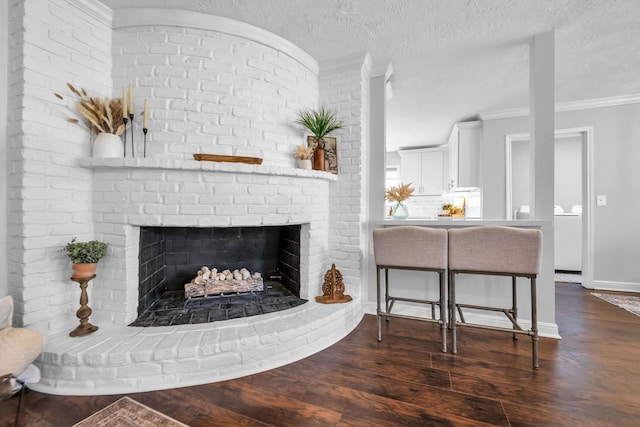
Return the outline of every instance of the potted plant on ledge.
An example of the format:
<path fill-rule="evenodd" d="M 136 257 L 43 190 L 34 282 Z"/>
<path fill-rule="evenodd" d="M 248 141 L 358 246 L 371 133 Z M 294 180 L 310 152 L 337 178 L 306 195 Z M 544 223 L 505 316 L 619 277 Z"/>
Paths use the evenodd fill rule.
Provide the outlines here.
<path fill-rule="evenodd" d="M 307 146 L 303 145 L 297 145 L 296 150 L 295 157 L 299 159 L 299 168 L 308 170 L 312 169 L 311 160 L 313 156 L 313 151 L 312 147 Z"/>
<path fill-rule="evenodd" d="M 322 171 L 326 170 L 325 157 L 325 142 L 323 138 L 333 131 L 343 128 L 343 122 L 337 119 L 337 112 L 326 109 L 323 105 L 319 110 L 308 109 L 310 110 L 300 110 L 298 113 L 298 119 L 294 122 L 305 127 L 315 137 L 316 146 L 313 155 L 313 169 Z"/>
<path fill-rule="evenodd" d="M 107 97 L 90 97 L 83 87 L 78 89 L 68 82 L 68 87 L 76 97 L 73 107 L 89 130 L 95 137 L 93 144 L 92 156 L 97 158 L 112 157 L 125 157 L 124 145 L 120 137 L 125 131 L 127 113 L 131 108 L 127 109 L 127 104 L 125 98 L 119 98 L 111 99 Z M 73 117 L 67 120 L 73 123 L 79 123 L 80 119 Z M 64 100 L 63 96 L 58 93 L 53 93 L 58 99 Z"/>
<path fill-rule="evenodd" d="M 96 240 L 85 242 L 76 242 L 76 238 L 74 238 L 64 246 L 64 250 L 73 263 L 73 271 L 72 278 L 80 279 L 81 278 L 88 278 L 95 275 L 97 262 L 101 259 L 105 257 L 107 249 L 107 244 Z"/>

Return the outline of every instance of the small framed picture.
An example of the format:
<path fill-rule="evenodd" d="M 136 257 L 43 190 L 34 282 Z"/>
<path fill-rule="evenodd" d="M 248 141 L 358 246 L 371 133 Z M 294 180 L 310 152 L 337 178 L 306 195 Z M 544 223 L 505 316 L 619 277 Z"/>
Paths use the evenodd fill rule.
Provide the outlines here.
<path fill-rule="evenodd" d="M 325 145 L 325 157 L 326 171 L 334 174 L 338 174 L 338 165 L 337 142 L 337 137 L 324 137 Z M 316 140 L 314 136 L 307 136 L 308 146 L 313 148 L 315 151 L 316 144 Z"/>

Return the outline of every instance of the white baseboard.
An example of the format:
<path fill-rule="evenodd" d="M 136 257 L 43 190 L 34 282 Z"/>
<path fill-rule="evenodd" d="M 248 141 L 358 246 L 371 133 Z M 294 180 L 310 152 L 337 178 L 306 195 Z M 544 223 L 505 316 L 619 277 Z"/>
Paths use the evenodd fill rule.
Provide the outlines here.
<path fill-rule="evenodd" d="M 493 313 L 486 313 L 468 312 L 464 311 L 465 319 L 468 323 L 508 328 L 512 326 L 509 320 L 503 314 Z M 393 309 L 393 313 L 398 314 L 420 317 L 430 317 L 430 308 L 423 306 L 419 308 L 414 306 L 402 304 L 403 305 L 396 304 Z M 562 339 L 559 333 L 559 329 L 557 323 L 542 322 L 538 322 L 538 332 L 540 337 L 558 339 Z M 363 306 L 365 313 L 375 315 L 376 313 L 376 304 L 373 302 L 365 302 Z M 520 319 L 519 322 L 523 329 L 527 329 L 531 327 L 531 321 L 526 319 Z M 436 317 L 438 319 L 439 309 L 436 309 Z M 424 316 L 426 312 L 429 316 Z"/>
<path fill-rule="evenodd" d="M 604 281 L 598 281 L 594 280 L 592 289 L 597 290 L 603 290 L 616 291 L 627 292 L 640 293 L 640 283 L 626 282 Z"/>

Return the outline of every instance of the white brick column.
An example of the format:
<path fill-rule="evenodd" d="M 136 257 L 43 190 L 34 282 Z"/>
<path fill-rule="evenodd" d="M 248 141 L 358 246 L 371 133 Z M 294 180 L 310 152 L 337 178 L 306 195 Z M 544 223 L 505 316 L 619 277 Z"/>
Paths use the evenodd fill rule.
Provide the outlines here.
<path fill-rule="evenodd" d="M 91 200 L 91 171 L 77 168 L 76 161 L 90 154 L 90 135 L 83 126 L 70 123 L 65 119 L 75 115 L 70 105 L 54 97 L 54 92 L 70 95 L 66 82 L 98 95 L 109 95 L 111 91 L 110 71 L 111 67 L 110 45 L 111 33 L 110 12 L 98 1 L 86 1 L 82 10 L 76 8 L 75 3 L 67 0 L 11 0 L 9 6 L 10 40 L 9 62 L 8 137 L 7 149 L 8 171 L 8 234 L 7 239 L 9 292 L 15 299 L 17 323 L 47 333 L 69 329 L 77 320 L 74 313 L 79 295 L 77 285 L 69 280 L 70 272 L 69 262 L 59 249 L 74 236 L 83 241 L 92 237 Z"/>
<path fill-rule="evenodd" d="M 368 116 L 368 77 L 371 66 L 371 62 L 368 54 L 358 54 L 327 63 L 321 64 L 320 88 L 321 103 L 337 112 L 345 127 L 335 133 L 338 138 L 337 148 L 339 169 L 338 180 L 331 185 L 329 233 L 329 263 L 335 262 L 336 266 L 342 273 L 347 293 L 363 295 L 363 277 L 366 273 L 364 263 L 364 254 L 368 239 L 364 225 L 367 217 L 366 198 L 366 157 L 367 149 L 366 120 Z"/>

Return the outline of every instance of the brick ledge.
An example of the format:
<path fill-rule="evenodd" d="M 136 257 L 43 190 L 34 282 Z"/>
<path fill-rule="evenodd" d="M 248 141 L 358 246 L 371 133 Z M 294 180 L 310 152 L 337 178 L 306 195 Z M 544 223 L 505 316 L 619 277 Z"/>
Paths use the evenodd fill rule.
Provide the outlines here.
<path fill-rule="evenodd" d="M 29 385 L 34 390 L 45 393 L 63 395 L 90 395 L 131 393 L 198 385 L 241 377 L 286 365 L 322 350 L 342 339 L 357 326 L 364 314 L 360 298 L 356 297 L 351 303 L 323 305 L 311 301 L 301 306 L 276 313 L 215 323 L 151 328 L 107 326 L 86 337 L 72 338 L 65 332 L 48 337 L 44 351 L 37 363 L 42 371 L 41 383 Z"/>
<path fill-rule="evenodd" d="M 190 160 L 147 158 L 85 158 L 79 160 L 78 166 L 89 169 L 152 169 L 202 171 L 240 173 L 280 176 L 288 176 L 321 179 L 329 181 L 338 181 L 338 176 L 328 172 L 263 165 L 252 165 L 239 163 L 219 162 L 213 162 Z"/>

